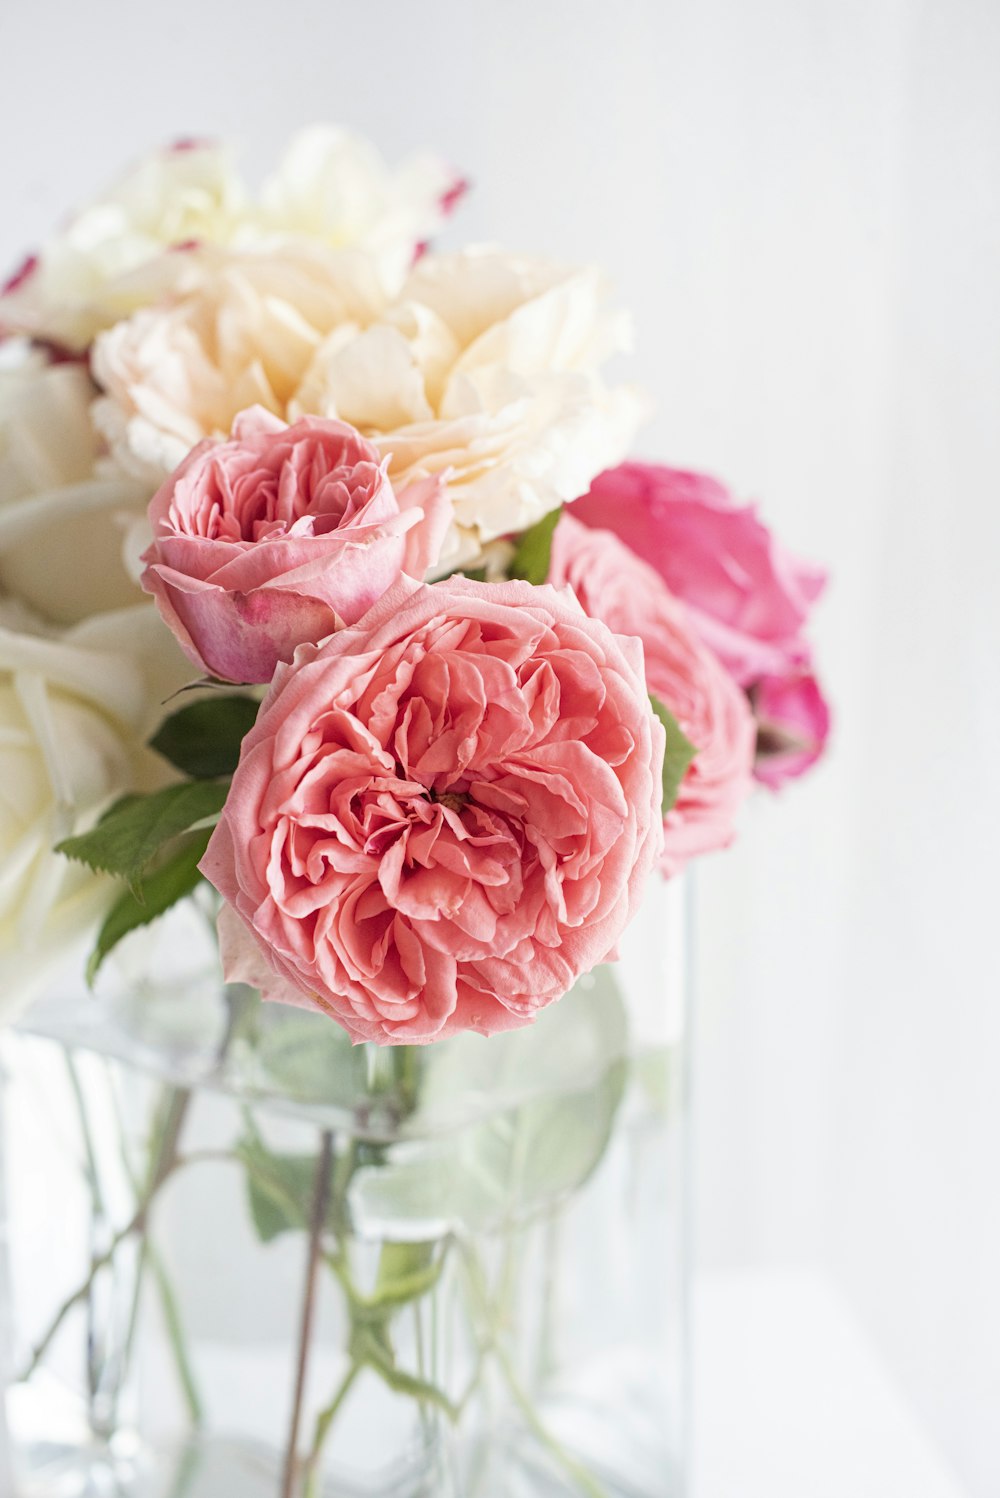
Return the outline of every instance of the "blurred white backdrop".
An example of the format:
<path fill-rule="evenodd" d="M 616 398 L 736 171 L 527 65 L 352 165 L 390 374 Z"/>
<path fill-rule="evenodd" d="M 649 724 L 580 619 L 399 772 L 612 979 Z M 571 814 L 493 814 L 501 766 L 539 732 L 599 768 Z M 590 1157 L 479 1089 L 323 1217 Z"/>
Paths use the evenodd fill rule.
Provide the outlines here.
<path fill-rule="evenodd" d="M 750 807 L 737 848 L 699 871 L 698 1243 L 703 1264 L 820 1263 L 838 1278 L 919 1413 L 976 1498 L 1000 1492 L 1000 1085 L 1000 976 L 997 958 L 1000 700 L 1000 421 L 1000 9 L 993 0 L 577 0 L 509 0 L 493 5 L 401 0 L 171 0 L 154 8 L 131 0 L 8 2 L 1 16 L 0 263 L 13 264 L 58 217 L 144 149 L 178 135 L 223 134 L 242 140 L 249 165 L 264 168 L 296 125 L 332 118 L 370 134 L 391 158 L 423 145 L 446 153 L 476 185 L 452 236 L 605 263 L 637 316 L 635 368 L 657 403 L 641 454 L 714 471 L 752 497 L 790 546 L 830 566 L 834 580 L 818 621 L 820 657 L 838 716 L 829 762 L 807 783 Z"/>

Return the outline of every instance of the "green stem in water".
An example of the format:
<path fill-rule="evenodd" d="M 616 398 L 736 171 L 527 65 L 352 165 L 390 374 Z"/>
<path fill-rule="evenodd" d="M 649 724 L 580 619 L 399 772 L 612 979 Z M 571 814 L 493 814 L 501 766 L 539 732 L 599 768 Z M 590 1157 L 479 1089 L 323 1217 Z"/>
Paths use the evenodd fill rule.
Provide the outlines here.
<path fill-rule="evenodd" d="M 92 1259 L 89 1272 L 83 1283 L 63 1301 L 46 1331 L 36 1346 L 17 1381 L 25 1382 L 33 1375 L 70 1312 L 90 1294 L 96 1276 L 113 1258 L 120 1244 L 133 1235 L 145 1233 L 152 1204 L 165 1182 L 182 1163 L 177 1153 L 179 1136 L 190 1098 L 190 1092 L 178 1090 L 174 1092 L 167 1111 L 158 1159 L 148 1185 L 131 1219 L 111 1237 L 106 1248 Z"/>
<path fill-rule="evenodd" d="M 319 1464 L 328 1433 L 362 1369 L 363 1364 L 353 1363 L 341 1381 L 330 1403 L 317 1418 L 311 1450 L 306 1463 L 306 1479 L 303 1498 L 318 1498 L 320 1477 Z"/>
<path fill-rule="evenodd" d="M 298 1466 L 298 1441 L 314 1320 L 318 1271 L 322 1255 L 322 1234 L 326 1218 L 331 1180 L 333 1137 L 329 1131 L 324 1131 L 316 1171 L 310 1226 L 309 1243 L 300 1327 L 293 1406 L 285 1454 L 281 1493 L 281 1498 L 294 1498 Z"/>
<path fill-rule="evenodd" d="M 148 1265 L 157 1287 L 169 1343 L 174 1359 L 178 1378 L 192 1426 L 199 1430 L 204 1422 L 204 1410 L 187 1347 L 186 1337 L 173 1287 L 159 1256 L 148 1238 L 145 1243 Z"/>
<path fill-rule="evenodd" d="M 393 1076 L 402 1111 L 404 1117 L 409 1116 L 415 1109 L 418 1097 L 421 1062 L 421 1048 L 417 1046 L 399 1046 L 392 1049 L 392 1062 Z"/>
<path fill-rule="evenodd" d="M 412 1303 L 414 1326 L 414 1333 L 418 1375 L 422 1382 L 428 1382 L 426 1357 L 423 1326 L 421 1315 L 421 1305 L 419 1299 L 415 1299 Z M 426 1405 L 421 1401 L 420 1410 L 422 1427 L 425 1439 L 429 1438 L 431 1428 L 429 1415 Z"/>
<path fill-rule="evenodd" d="M 152 1275 L 160 1300 L 167 1336 L 190 1421 L 194 1429 L 200 1429 L 204 1419 L 203 1407 L 190 1359 L 176 1295 L 163 1262 L 147 1230 L 141 1239 L 133 1300 L 125 1348 L 126 1363 L 130 1356 L 137 1328 L 143 1277 L 147 1266 Z M 112 1079 L 109 1074 L 109 1088 L 120 1138 L 122 1163 L 134 1192 L 139 1195 L 140 1183 L 128 1155 L 126 1129 Z M 169 1114 L 173 1089 L 166 1089 L 158 1112 L 164 1122 L 157 1121 L 150 1144 L 150 1166 L 145 1185 L 147 1190 L 160 1152 L 161 1133 Z M 198 1157 L 189 1155 L 180 1163 L 193 1164 Z"/>
<path fill-rule="evenodd" d="M 607 1491 L 577 1459 L 567 1452 L 542 1422 L 532 1401 L 520 1384 L 506 1350 L 498 1343 L 493 1350 L 511 1396 L 522 1414 L 530 1430 L 586 1498 L 608 1498 Z"/>
<path fill-rule="evenodd" d="M 202 1464 L 203 1454 L 201 1447 L 189 1445 L 184 1450 L 174 1475 L 167 1498 L 186 1498 L 190 1493 L 192 1483 Z"/>
<path fill-rule="evenodd" d="M 83 1171 L 91 1199 L 90 1236 L 92 1256 L 98 1251 L 98 1244 L 112 1232 L 112 1226 L 103 1193 L 89 1113 L 75 1058 L 67 1049 L 63 1055 L 77 1111 L 78 1123 L 84 1154 Z M 106 1415 L 96 1416 L 98 1396 L 105 1382 L 110 1382 L 113 1392 L 110 1397 L 115 1403 L 122 1373 L 127 1363 L 128 1336 L 122 1349 L 114 1338 L 108 1344 L 101 1333 L 110 1331 L 110 1325 L 99 1326 L 92 1295 L 87 1293 L 86 1368 L 91 1420 L 98 1418 L 101 1426 L 105 1425 Z M 141 1255 L 135 1268 L 135 1283 L 137 1288 L 141 1271 Z M 91 1291 L 94 1287 L 95 1274 L 91 1281 Z"/>
<path fill-rule="evenodd" d="M 64 1054 L 67 1071 L 77 1111 L 85 1154 L 84 1173 L 91 1197 L 92 1209 L 95 1215 L 103 1215 L 105 1211 L 88 1114 L 76 1062 L 72 1053 L 67 1050 Z"/>
<path fill-rule="evenodd" d="M 319 1161 L 326 1183 L 322 1213 L 312 1235 L 297 1382 L 301 1386 L 306 1350 L 306 1319 L 312 1298 L 316 1261 L 320 1256 L 337 1278 L 345 1296 L 350 1322 L 350 1365 L 328 1405 L 317 1418 L 311 1450 L 301 1465 L 305 1475 L 304 1498 L 317 1498 L 322 1452 L 337 1416 L 362 1369 L 371 1368 L 392 1391 L 417 1400 L 426 1427 L 429 1406 L 438 1407 L 454 1422 L 459 1412 L 446 1395 L 425 1377 L 424 1353 L 417 1301 L 435 1287 L 444 1260 L 427 1259 L 426 1245 L 384 1245 L 373 1295 L 363 1295 L 353 1283 L 343 1242 L 351 1227 L 347 1195 L 359 1158 L 358 1140 L 352 1136 L 334 1163 Z M 417 1105 L 421 1059 L 418 1047 L 383 1048 L 367 1046 L 368 1088 L 372 1096 L 391 1096 L 401 1119 L 409 1116 Z M 412 1302 L 417 1320 L 418 1377 L 397 1368 L 388 1326 L 396 1309 Z M 302 1390 L 298 1386 L 286 1461 L 284 1496 L 291 1493 L 297 1461 L 291 1454 L 296 1442 Z M 323 1251 L 320 1233 L 328 1221 L 338 1237 L 335 1251 Z"/>
<path fill-rule="evenodd" d="M 542 1421 L 531 1399 L 522 1386 L 502 1340 L 502 1329 L 492 1305 L 481 1267 L 470 1248 L 465 1247 L 462 1253 L 468 1282 L 490 1329 L 489 1344 L 483 1354 L 491 1352 L 495 1358 L 509 1392 L 527 1425 L 538 1441 L 586 1498 L 608 1498 L 607 1491 L 579 1461 L 564 1448 Z"/>

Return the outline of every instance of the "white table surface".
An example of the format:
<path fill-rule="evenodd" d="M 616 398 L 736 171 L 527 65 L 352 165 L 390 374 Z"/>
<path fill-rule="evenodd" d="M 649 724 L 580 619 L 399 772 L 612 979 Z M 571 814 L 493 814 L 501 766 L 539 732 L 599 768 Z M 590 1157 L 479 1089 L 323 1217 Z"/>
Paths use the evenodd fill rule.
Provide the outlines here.
<path fill-rule="evenodd" d="M 703 1274 L 695 1291 L 695 1361 L 694 1498 L 968 1498 L 893 1383 L 841 1292 L 823 1275 L 797 1271 L 744 1271 Z"/>

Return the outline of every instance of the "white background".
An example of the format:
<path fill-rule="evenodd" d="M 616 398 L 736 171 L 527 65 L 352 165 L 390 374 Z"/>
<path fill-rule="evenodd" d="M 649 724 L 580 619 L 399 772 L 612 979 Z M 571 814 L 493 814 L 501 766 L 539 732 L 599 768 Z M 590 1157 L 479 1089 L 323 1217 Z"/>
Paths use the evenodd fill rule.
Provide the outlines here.
<path fill-rule="evenodd" d="M 976 1498 L 1000 1493 L 1000 987 L 997 957 L 1000 814 L 1000 492 L 1000 9 L 995 0 L 577 0 L 573 2 L 168 0 L 154 8 L 131 0 L 6 0 L 1 21 L 0 259 L 11 263 L 69 207 L 143 149 L 177 135 L 232 134 L 261 168 L 296 125 L 331 118 L 368 132 L 393 158 L 420 144 L 441 150 L 477 184 L 456 235 L 607 264 L 637 316 L 636 367 L 659 409 L 639 444 L 644 455 L 713 470 L 752 497 L 791 546 L 830 565 L 834 580 L 816 627 L 838 723 L 829 762 L 810 782 L 750 807 L 736 851 L 705 864 L 698 878 L 701 934 L 698 1111 L 700 1254 L 707 1265 L 817 1263 L 834 1274 L 918 1412 Z"/>

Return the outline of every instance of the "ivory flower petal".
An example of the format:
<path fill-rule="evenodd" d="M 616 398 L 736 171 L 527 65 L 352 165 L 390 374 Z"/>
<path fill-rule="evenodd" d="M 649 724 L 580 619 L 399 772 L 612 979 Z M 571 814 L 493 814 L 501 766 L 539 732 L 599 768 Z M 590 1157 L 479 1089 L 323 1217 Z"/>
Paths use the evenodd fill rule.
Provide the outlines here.
<path fill-rule="evenodd" d="M 445 474 L 456 516 L 438 565 L 442 571 L 478 556 L 485 542 L 524 527 L 585 490 L 597 473 L 623 456 L 645 407 L 633 390 L 607 386 L 600 374 L 601 361 L 626 342 L 628 328 L 599 274 L 481 250 L 423 259 L 395 302 L 387 302 L 368 261 L 312 247 L 256 255 L 222 256 L 197 289 L 163 306 L 147 309 L 97 339 L 92 366 L 105 394 L 94 416 L 123 469 L 148 479 L 165 477 L 199 440 L 227 435 L 237 412 L 254 403 L 291 421 L 308 414 L 350 422 L 389 460 L 389 476 L 397 489 L 430 475 Z"/>
<path fill-rule="evenodd" d="M 71 624 L 88 615 L 136 602 L 141 596 L 122 559 L 124 525 L 144 512 L 151 488 L 119 473 L 106 475 L 100 472 L 100 445 L 89 415 L 96 389 L 80 364 L 51 364 L 39 356 L 29 356 L 14 367 L 0 371 L 0 587 L 55 623 Z"/>
<path fill-rule="evenodd" d="M 314 126 L 294 136 L 283 160 L 256 200 L 235 170 L 229 150 L 211 141 L 185 141 L 151 154 L 101 197 L 82 210 L 17 271 L 0 297 L 0 326 L 76 350 L 86 349 L 97 333 L 172 291 L 178 278 L 196 279 L 204 267 L 179 252 L 198 246 L 267 249 L 297 241 L 363 250 L 388 289 L 397 289 L 424 244 L 440 227 L 463 187 L 455 172 L 439 159 L 421 155 L 391 170 L 370 142 L 329 126 Z"/>
<path fill-rule="evenodd" d="M 132 282 L 131 273 L 162 256 L 172 246 L 195 242 L 229 242 L 249 210 L 249 195 L 234 171 L 228 150 L 212 142 L 192 142 L 151 153 L 100 198 L 85 207 L 42 247 L 36 262 L 0 300 L 0 322 L 7 328 L 76 349 L 86 348 L 96 332 L 142 305 L 141 281 Z"/>
<path fill-rule="evenodd" d="M 110 802 L 128 791 L 155 789 L 167 776 L 166 766 L 145 748 L 146 738 L 162 716 L 161 696 L 179 687 L 189 669 L 150 605 L 101 616 L 56 636 L 7 603 L 0 612 L 0 1019 L 11 1019 L 28 1002 L 72 944 L 93 931 L 121 890 L 116 882 L 54 852 L 54 843 L 91 825 Z"/>
<path fill-rule="evenodd" d="M 304 372 L 326 334 L 338 326 L 360 327 L 375 317 L 385 300 L 372 264 L 354 251 L 333 252 L 303 245 L 280 252 L 231 255 L 207 251 L 198 257 L 204 268 L 204 279 L 189 295 L 179 295 L 169 304 L 144 309 L 101 335 L 94 345 L 91 366 L 106 395 L 94 407 L 94 419 L 123 471 L 158 485 L 203 438 L 227 436 L 238 413 L 254 405 L 284 417 Z"/>
<path fill-rule="evenodd" d="M 298 132 L 274 175 L 263 184 L 259 220 L 262 228 L 278 235 L 315 239 L 332 247 L 358 246 L 374 257 L 388 286 L 400 284 L 413 262 L 415 249 L 438 232 L 450 209 L 453 196 L 463 186 L 456 172 L 437 157 L 427 154 L 411 157 L 398 168 L 390 169 L 370 141 L 330 125 L 317 125 Z"/>

